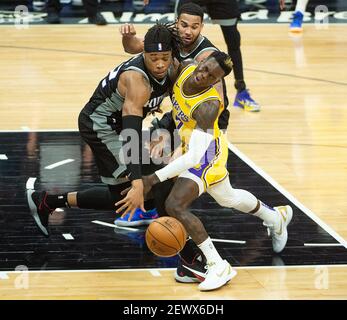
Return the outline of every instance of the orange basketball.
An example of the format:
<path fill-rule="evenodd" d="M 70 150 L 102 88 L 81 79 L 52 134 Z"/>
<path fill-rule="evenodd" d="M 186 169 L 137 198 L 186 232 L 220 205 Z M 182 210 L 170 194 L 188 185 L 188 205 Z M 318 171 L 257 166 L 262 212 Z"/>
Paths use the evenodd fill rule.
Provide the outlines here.
<path fill-rule="evenodd" d="M 152 222 L 148 227 L 146 231 L 146 242 L 149 249 L 156 255 L 162 257 L 171 257 L 179 253 L 183 248 L 186 242 L 187 234 L 185 229 L 183 225 L 176 219 L 172 217 L 160 217 Z"/>

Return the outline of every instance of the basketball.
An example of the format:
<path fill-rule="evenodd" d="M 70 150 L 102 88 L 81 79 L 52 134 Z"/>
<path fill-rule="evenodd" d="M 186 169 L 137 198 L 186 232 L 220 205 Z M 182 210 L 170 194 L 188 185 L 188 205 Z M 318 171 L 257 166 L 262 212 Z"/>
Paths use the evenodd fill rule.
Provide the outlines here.
<path fill-rule="evenodd" d="M 162 257 L 170 257 L 174 256 L 180 252 L 183 248 L 186 242 L 187 234 L 185 229 L 181 222 L 176 219 L 172 217 L 160 217 L 151 223 L 147 228 L 145 237 L 148 248 L 156 255 Z"/>

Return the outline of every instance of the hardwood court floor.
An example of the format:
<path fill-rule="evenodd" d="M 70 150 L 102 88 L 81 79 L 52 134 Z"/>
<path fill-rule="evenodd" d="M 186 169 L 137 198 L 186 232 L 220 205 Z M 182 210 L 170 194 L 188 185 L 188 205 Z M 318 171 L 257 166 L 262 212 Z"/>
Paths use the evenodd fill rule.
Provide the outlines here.
<path fill-rule="evenodd" d="M 312 25 L 306 25 L 303 38 L 292 38 L 288 36 L 286 25 L 240 25 L 246 81 L 254 97 L 262 106 L 262 111 L 257 114 L 247 113 L 229 106 L 231 117 L 228 133 L 229 140 L 296 198 L 345 239 L 347 239 L 347 178 L 347 112 L 346 93 L 347 83 L 345 57 L 347 50 L 346 25 L 330 25 L 328 30 L 318 30 Z M 128 57 L 122 50 L 117 27 L 70 26 L 33 26 L 26 30 L 18 30 L 11 26 L 0 26 L 0 130 L 54 129 L 76 128 L 78 113 L 90 96 L 99 81 L 117 64 Z M 347 267 L 280 268 L 266 269 L 239 269 L 237 277 L 227 286 L 215 292 L 199 293 L 195 285 L 182 285 L 174 283 L 171 270 L 152 274 L 148 271 L 75 273 L 30 273 L 28 289 L 20 289 L 21 274 L 9 273 L 0 275 L 0 299 L 50 298 L 69 299 L 83 298 L 90 299 L 150 299 L 154 298 L 181 299 L 207 299 L 211 298 L 240 299 L 347 299 Z M 226 49 L 221 34 L 217 26 L 206 25 L 204 32 L 220 49 Z M 227 80 L 230 100 L 234 98 L 233 81 L 230 75 Z M 137 26 L 139 33 L 143 34 L 148 26 Z"/>

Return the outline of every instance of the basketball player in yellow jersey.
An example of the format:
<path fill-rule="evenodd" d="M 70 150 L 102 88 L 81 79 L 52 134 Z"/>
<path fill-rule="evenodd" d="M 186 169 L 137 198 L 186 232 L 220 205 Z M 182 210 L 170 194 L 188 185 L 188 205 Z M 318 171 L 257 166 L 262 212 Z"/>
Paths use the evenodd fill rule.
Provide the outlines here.
<path fill-rule="evenodd" d="M 199 218 L 189 211 L 189 207 L 203 192 L 207 192 L 222 206 L 236 209 L 242 212 L 253 214 L 261 218 L 271 231 L 274 251 L 279 253 L 285 247 L 287 240 L 287 227 L 292 217 L 292 209 L 288 206 L 273 208 L 266 206 L 247 190 L 233 189 L 228 178 L 226 164 L 228 153 L 228 146 L 223 134 L 219 129 L 217 123 L 219 114 L 223 108 L 221 99 L 213 85 L 231 72 L 232 68 L 229 56 L 222 52 L 215 52 L 197 65 L 191 65 L 185 66 L 178 76 L 173 88 L 173 116 L 182 141 L 184 154 L 153 174 L 143 178 L 145 189 L 149 190 L 155 184 L 174 177 L 178 177 L 170 194 L 166 201 L 165 206 L 167 213 L 182 222 L 188 233 L 201 250 L 206 259 L 207 267 L 206 274 L 193 270 L 191 266 L 182 265 L 198 278 L 180 279 L 176 271 L 175 279 L 182 282 L 200 282 L 199 289 L 203 291 L 216 289 L 224 285 L 236 275 L 236 271 L 231 268 L 230 264 L 219 255 Z M 124 209 L 129 204 L 124 200 Z"/>

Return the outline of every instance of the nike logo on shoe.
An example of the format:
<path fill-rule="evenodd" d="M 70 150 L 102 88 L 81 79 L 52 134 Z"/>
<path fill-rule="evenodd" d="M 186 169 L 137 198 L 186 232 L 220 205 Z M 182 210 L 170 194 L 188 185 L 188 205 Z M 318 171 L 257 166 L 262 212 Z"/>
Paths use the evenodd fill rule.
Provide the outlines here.
<path fill-rule="evenodd" d="M 231 268 L 229 264 L 227 267 L 228 268 L 225 268 L 221 273 L 217 273 L 215 274 L 219 277 L 222 277 L 224 274 L 226 270 L 228 275 L 229 274 L 231 273 Z"/>
<path fill-rule="evenodd" d="M 190 268 L 187 266 L 183 264 L 182 265 L 183 267 L 191 272 L 199 278 L 202 278 L 203 281 L 206 277 L 206 273 L 200 272 L 194 269 Z"/>
<path fill-rule="evenodd" d="M 282 232 L 283 230 L 282 229 L 283 223 L 281 219 L 280 232 L 275 231 L 276 234 L 280 236 L 281 234 L 282 236 Z"/>

